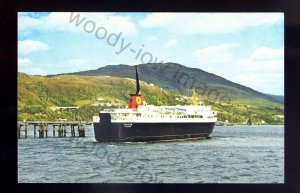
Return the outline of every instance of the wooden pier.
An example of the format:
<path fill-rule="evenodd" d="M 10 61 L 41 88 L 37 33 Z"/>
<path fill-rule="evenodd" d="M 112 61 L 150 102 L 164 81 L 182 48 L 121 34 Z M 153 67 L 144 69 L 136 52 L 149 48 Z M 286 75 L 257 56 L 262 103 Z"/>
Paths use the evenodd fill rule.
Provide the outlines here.
<path fill-rule="evenodd" d="M 71 137 L 76 137 L 76 130 L 77 132 L 77 136 L 80 137 L 85 137 L 85 125 L 88 125 L 92 123 L 81 121 L 18 121 L 17 134 L 18 138 L 21 138 L 21 133 L 24 132 L 25 139 L 26 137 L 27 139 L 28 127 L 29 125 L 33 125 L 34 139 L 37 135 L 37 131 L 38 133 L 38 137 L 40 138 L 44 138 L 49 136 L 49 128 L 53 127 L 52 128 L 52 136 L 55 137 L 57 132 L 57 137 L 66 137 L 67 131 L 69 128 L 71 135 Z M 77 126 L 77 131 L 76 129 Z"/>

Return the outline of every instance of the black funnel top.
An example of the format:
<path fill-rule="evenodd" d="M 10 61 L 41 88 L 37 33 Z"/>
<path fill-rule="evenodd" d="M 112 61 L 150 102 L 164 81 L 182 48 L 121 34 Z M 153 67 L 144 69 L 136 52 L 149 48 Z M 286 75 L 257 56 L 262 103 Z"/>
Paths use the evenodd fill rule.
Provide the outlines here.
<path fill-rule="evenodd" d="M 138 68 L 139 67 L 135 66 L 136 70 L 136 95 L 139 95 L 140 93 L 140 88 L 138 74 Z"/>

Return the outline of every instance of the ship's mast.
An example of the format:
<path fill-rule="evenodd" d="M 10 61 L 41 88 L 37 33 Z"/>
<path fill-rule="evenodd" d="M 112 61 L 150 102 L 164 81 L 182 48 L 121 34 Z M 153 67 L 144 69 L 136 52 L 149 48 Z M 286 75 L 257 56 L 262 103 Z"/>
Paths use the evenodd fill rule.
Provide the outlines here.
<path fill-rule="evenodd" d="M 199 105 L 198 104 L 198 97 L 196 92 L 194 88 L 192 91 L 192 104 L 195 106 Z"/>

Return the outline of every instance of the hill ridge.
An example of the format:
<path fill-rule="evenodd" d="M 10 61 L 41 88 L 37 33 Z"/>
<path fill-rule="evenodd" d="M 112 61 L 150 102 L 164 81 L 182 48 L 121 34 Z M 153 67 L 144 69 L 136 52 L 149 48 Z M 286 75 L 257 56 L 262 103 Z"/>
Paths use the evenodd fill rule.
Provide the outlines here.
<path fill-rule="evenodd" d="M 144 81 L 148 83 L 152 83 L 166 89 L 186 95 L 189 95 L 189 89 L 194 86 L 200 88 L 206 86 L 212 88 L 209 90 L 216 90 L 220 93 L 224 95 L 223 91 L 228 92 L 233 89 L 226 89 L 223 87 L 230 87 L 235 88 L 235 92 L 227 97 L 234 98 L 234 93 L 238 93 L 245 96 L 241 98 L 251 98 L 255 97 L 262 98 L 275 102 L 280 102 L 279 98 L 274 98 L 273 95 L 265 94 L 254 89 L 234 82 L 213 73 L 202 70 L 203 69 L 187 67 L 181 64 L 170 62 L 166 63 L 155 63 L 139 64 L 139 78 Z M 123 64 L 119 64 L 117 65 L 109 65 L 93 70 L 81 71 L 77 72 L 58 74 L 49 76 L 66 75 L 96 76 L 102 75 L 106 75 L 115 77 L 130 78 L 135 78 L 135 73 L 131 65 Z M 193 81 L 199 84 L 197 85 L 190 83 Z"/>

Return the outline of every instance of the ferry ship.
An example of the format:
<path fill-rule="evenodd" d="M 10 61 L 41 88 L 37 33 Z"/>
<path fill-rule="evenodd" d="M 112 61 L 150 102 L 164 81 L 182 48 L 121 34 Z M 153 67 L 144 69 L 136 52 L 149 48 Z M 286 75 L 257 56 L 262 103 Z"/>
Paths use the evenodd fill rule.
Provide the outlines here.
<path fill-rule="evenodd" d="M 213 129 L 217 120 L 217 116 L 216 112 L 212 111 L 210 107 L 202 104 L 198 104 L 198 98 L 195 92 L 193 91 L 193 105 L 159 106 L 149 105 L 144 101 L 142 96 L 140 93 L 140 87 L 138 75 L 138 66 L 135 67 L 136 75 L 136 94 L 130 94 L 128 108 L 106 109 L 104 111 L 100 111 L 99 116 L 93 116 L 93 122 L 95 138 L 99 142 L 135 142 L 154 141 L 177 140 L 194 139 L 207 138 L 213 131 Z"/>

